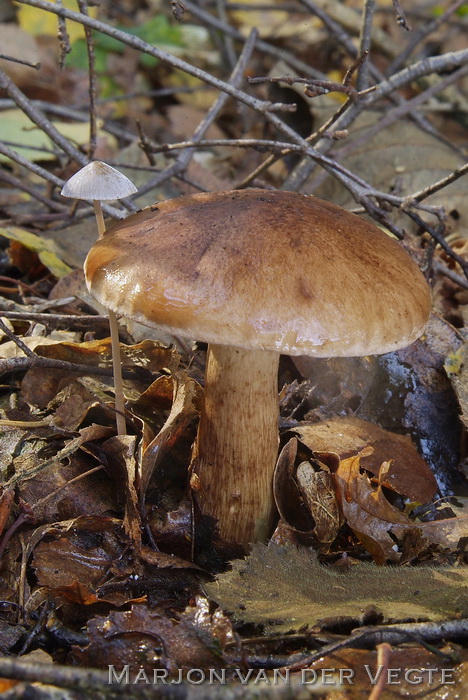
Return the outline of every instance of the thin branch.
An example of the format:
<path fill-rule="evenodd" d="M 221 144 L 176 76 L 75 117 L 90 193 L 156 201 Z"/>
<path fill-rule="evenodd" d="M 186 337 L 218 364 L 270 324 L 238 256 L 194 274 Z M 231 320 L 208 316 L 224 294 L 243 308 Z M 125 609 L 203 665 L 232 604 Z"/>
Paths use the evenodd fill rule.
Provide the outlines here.
<path fill-rule="evenodd" d="M 371 40 L 373 21 L 375 9 L 375 0 L 365 0 L 362 17 L 359 41 L 359 55 L 366 55 L 369 53 L 371 46 Z M 357 90 L 360 91 L 365 90 L 369 85 L 369 65 L 367 61 L 364 61 L 359 68 L 357 76 Z"/>
<path fill-rule="evenodd" d="M 387 69 L 386 74 L 391 75 L 404 65 L 417 46 L 428 36 L 439 28 L 443 24 L 461 7 L 466 3 L 466 0 L 455 0 L 439 17 L 435 17 L 424 26 L 412 31 L 412 34 L 406 46 L 403 50 L 390 64 Z"/>
<path fill-rule="evenodd" d="M 393 0 L 393 4 L 396 14 L 396 20 L 398 25 L 402 27 L 407 31 L 411 31 L 412 27 L 409 24 L 406 18 L 405 13 L 400 4 L 400 0 Z"/>
<path fill-rule="evenodd" d="M 93 160 L 97 142 L 96 98 L 97 86 L 95 66 L 95 60 L 94 43 L 91 29 L 85 25 L 84 29 L 88 60 L 89 92 L 89 123 L 90 129 L 88 153 L 88 159 Z M 82 14 L 88 15 L 87 0 L 78 0 L 78 6 Z"/>
<path fill-rule="evenodd" d="M 467 163 L 454 170 L 451 174 L 427 187 L 411 195 L 406 199 L 412 202 L 419 202 L 457 180 L 468 172 L 468 163 Z"/>
<path fill-rule="evenodd" d="M 349 70 L 345 77 L 348 82 L 339 83 L 327 80 L 318 80 L 306 78 L 300 78 L 292 76 L 270 77 L 248 77 L 248 83 L 255 84 L 265 82 L 284 83 L 290 86 L 297 84 L 306 84 L 304 92 L 309 97 L 314 97 L 320 95 L 336 92 L 346 94 L 352 101 L 356 101 L 362 97 L 374 91 L 375 85 L 360 92 L 349 83 L 350 79 L 348 76 Z M 359 60 L 358 65 L 363 64 Z"/>
<path fill-rule="evenodd" d="M 0 172 L 0 179 L 12 186 L 22 191 L 27 193 L 50 209 L 57 212 L 63 212 L 67 211 L 67 207 L 47 197 L 35 187 L 24 181 L 17 178 L 9 173 L 3 168 Z"/>
<path fill-rule="evenodd" d="M 39 70 L 41 67 L 41 63 L 37 62 L 33 63 L 26 60 L 0 53 L 0 59 L 12 62 L 30 67 Z"/>
<path fill-rule="evenodd" d="M 38 313 L 27 311 L 8 311 L 0 310 L 1 317 L 13 320 L 18 320 L 29 321 L 42 324 L 56 328 L 61 327 L 72 328 L 78 330 L 88 330 L 99 325 L 109 326 L 109 322 L 108 316 L 94 315 L 82 315 L 60 314 Z"/>
<path fill-rule="evenodd" d="M 274 57 L 283 61 L 295 70 L 306 75 L 319 79 L 327 79 L 324 74 L 314 69 L 308 64 L 302 61 L 283 49 L 278 48 L 263 40 L 259 39 L 257 43 L 257 48 L 266 54 Z M 245 38 L 242 33 L 230 25 L 226 24 L 201 8 L 190 0 L 184 0 L 184 4 L 193 16 L 198 18 L 205 26 L 214 28 L 243 43 L 245 42 Z"/>

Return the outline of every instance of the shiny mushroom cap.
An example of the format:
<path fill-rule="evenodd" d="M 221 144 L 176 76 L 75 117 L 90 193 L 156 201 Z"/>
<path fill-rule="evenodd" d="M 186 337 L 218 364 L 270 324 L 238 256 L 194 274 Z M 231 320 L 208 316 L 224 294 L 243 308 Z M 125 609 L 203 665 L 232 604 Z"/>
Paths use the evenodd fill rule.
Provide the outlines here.
<path fill-rule="evenodd" d="M 117 200 L 125 197 L 137 192 L 137 188 L 125 175 L 109 165 L 100 161 L 92 161 L 82 168 L 66 182 L 61 192 L 62 196 L 77 199 L 102 201 L 111 200 Z"/>
<path fill-rule="evenodd" d="M 217 344 L 275 351 L 291 355 L 350 356 L 386 353 L 409 345 L 421 335 L 430 314 L 431 302 L 428 286 L 420 270 L 403 248 L 376 226 L 325 200 L 290 192 L 252 189 L 183 196 L 148 207 L 111 227 L 89 252 L 85 265 L 87 284 L 92 295 L 111 310 L 172 334 Z"/>

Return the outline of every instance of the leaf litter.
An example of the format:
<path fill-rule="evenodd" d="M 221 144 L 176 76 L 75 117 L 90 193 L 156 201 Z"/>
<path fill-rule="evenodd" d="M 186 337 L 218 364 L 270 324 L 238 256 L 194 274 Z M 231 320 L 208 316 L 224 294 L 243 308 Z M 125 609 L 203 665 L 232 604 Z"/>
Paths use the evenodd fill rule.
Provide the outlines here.
<path fill-rule="evenodd" d="M 248 558 L 236 559 L 218 540 L 215 522 L 202 516 L 190 490 L 198 487 L 189 470 L 202 394 L 203 350 L 169 349 L 129 322 L 121 344 L 129 436 L 115 436 L 110 345 L 104 321 L 69 329 L 65 315 L 85 318 L 96 311 L 84 291 L 80 267 L 92 234 L 85 218 L 54 225 L 49 188 L 36 198 L 39 179 L 14 165 L 12 175 L 30 178 L 24 192 L 15 180 L 0 190 L 0 205 L 8 220 L 2 229 L 2 319 L 43 364 L 25 356 L 7 336 L 0 336 L 0 365 L 5 377 L 1 399 L 0 442 L 0 528 L 2 559 L 0 651 L 27 659 L 32 646 L 48 649 L 47 661 L 102 668 L 125 661 L 133 668 L 162 668 L 175 677 L 179 668 L 227 669 L 231 678 L 240 664 L 247 672 L 267 662 L 293 668 L 300 658 L 309 659 L 306 670 L 353 668 L 356 674 L 355 697 L 367 697 L 369 677 L 362 668 L 378 669 L 377 651 L 353 645 L 336 653 L 325 651 L 335 633 L 345 641 L 353 628 L 380 623 L 380 634 L 395 623 L 421 625 L 405 648 L 394 642 L 390 665 L 429 668 L 457 655 L 456 684 L 468 688 L 467 661 L 461 622 L 467 615 L 465 474 L 459 448 L 466 419 L 466 292 L 456 281 L 463 267 L 444 251 L 417 244 L 418 226 L 409 226 L 410 246 L 427 267 L 433 254 L 436 310 L 424 338 L 408 349 L 382 357 L 311 363 L 307 357 L 287 361 L 281 366 L 281 449 L 274 486 L 280 521 L 269 546 L 256 545 Z M 154 140 L 189 139 L 215 97 L 192 77 L 159 66 L 156 79 L 153 59 L 132 57 L 132 74 L 123 58 L 121 45 L 101 36 L 95 43 L 103 90 L 112 96 L 140 86 L 132 105 L 103 106 L 94 156 L 122 161 L 142 186 L 147 180 L 147 155 L 128 133 L 136 117 Z M 335 150 L 343 163 L 382 189 L 406 196 L 451 172 L 461 163 L 456 149 L 401 118 L 369 140 L 381 118 L 366 112 Z M 21 5 L 20 26 L 34 33 L 34 50 L 46 69 L 37 85 L 28 66 L 11 74 L 28 96 L 80 103 L 88 99 L 87 75 L 79 71 L 84 38 L 79 23 L 73 23 L 73 72 L 59 69 L 50 47 L 56 42 L 56 19 Z M 288 9 L 254 11 L 246 3 L 231 16 L 246 35 L 262 15 L 262 39 L 279 41 L 287 52 L 297 48 L 333 80 L 341 80 L 344 59 L 327 52 L 323 25 L 314 17 L 299 25 Z M 262 161 L 261 151 L 235 153 L 218 145 L 209 152 L 200 148 L 186 168 L 187 181 L 163 181 L 147 202 L 193 191 L 193 181 L 211 190 L 232 188 Z M 219 44 L 211 45 L 209 31 L 184 18 L 179 31 L 162 15 L 149 19 L 145 3 L 138 3 L 142 37 L 168 40 L 176 52 L 189 56 L 195 39 L 197 62 L 212 69 L 219 64 Z M 58 165 L 52 142 L 18 109 L 3 111 L 12 141 L 23 140 L 21 154 L 63 176 L 70 165 Z M 447 208 L 456 252 L 466 257 L 464 189 L 460 179 L 427 201 Z M 231 105 L 211 128 L 210 137 L 258 135 L 259 126 Z M 315 3 L 347 32 L 359 35 L 361 3 Z M 397 58 L 402 47 L 389 21 L 377 16 L 373 40 L 383 62 Z M 76 123 L 72 113 L 53 122 L 72 143 L 87 148 L 89 125 Z M 309 126 L 344 103 L 340 94 L 305 102 Z M 424 624 L 440 623 L 438 659 L 419 643 Z M 328 177 L 313 191 L 353 206 L 349 194 Z M 288 174 L 279 161 L 258 184 L 280 188 Z M 150 91 L 164 83 L 172 95 L 155 110 Z M 152 157 L 162 171 L 174 163 L 164 153 Z M 454 643 L 443 640 L 449 622 L 459 626 Z M 114 11 L 128 24 L 128 14 L 120 0 Z M 426 680 L 417 689 L 442 698 Z M 310 660 L 312 650 L 323 645 L 321 660 Z M 49 314 L 51 322 L 31 320 L 37 313 Z M 461 119 L 450 116 L 454 135 Z M 456 697 L 447 684 L 443 698 Z M 415 690 L 406 680 L 400 690 Z M 404 206 L 396 218 L 404 221 Z"/>

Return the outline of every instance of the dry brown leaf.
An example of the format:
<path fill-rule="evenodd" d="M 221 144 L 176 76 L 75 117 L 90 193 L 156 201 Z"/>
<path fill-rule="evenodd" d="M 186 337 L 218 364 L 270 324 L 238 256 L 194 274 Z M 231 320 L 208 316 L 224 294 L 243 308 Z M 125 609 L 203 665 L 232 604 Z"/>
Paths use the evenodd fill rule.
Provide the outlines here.
<path fill-rule="evenodd" d="M 378 564 L 383 564 L 386 560 L 397 561 L 401 558 L 395 539 L 401 540 L 405 533 L 411 530 L 419 530 L 424 538 L 430 542 L 449 549 L 456 549 L 461 539 L 468 537 L 468 516 L 463 516 L 430 522 L 414 522 L 391 505 L 386 499 L 380 486 L 374 490 L 368 478 L 360 469 L 360 455 L 342 461 L 335 475 L 337 494 L 345 518 L 348 524 Z"/>
<path fill-rule="evenodd" d="M 138 499 L 136 487 L 137 472 L 136 451 L 136 444 L 137 440 L 136 436 L 126 435 L 119 435 L 110 438 L 102 446 L 103 451 L 112 465 L 111 469 L 113 473 L 119 475 L 118 483 L 123 483 L 125 495 L 125 514 L 123 524 L 126 533 L 138 549 L 141 544 L 141 518 L 138 506 Z"/>
<path fill-rule="evenodd" d="M 6 524 L 10 515 L 13 506 L 14 500 L 14 489 L 10 487 L 2 490 L 0 497 L 0 537 L 4 530 Z"/>
<path fill-rule="evenodd" d="M 346 521 L 372 555 L 376 563 L 384 564 L 386 560 L 398 561 L 400 555 L 396 552 L 395 541 L 389 534 L 390 531 L 400 537 L 404 534 L 401 525 L 412 526 L 410 519 L 392 506 L 385 498 L 380 487 L 373 489 L 368 477 L 360 471 L 360 456 L 355 456 L 341 461 L 338 470 L 334 476 L 339 501 Z"/>
<path fill-rule="evenodd" d="M 174 389 L 173 404 L 169 415 L 162 429 L 146 448 L 142 458 L 140 482 L 140 503 L 144 502 L 147 487 L 154 472 L 163 457 L 175 443 L 189 423 L 195 418 L 200 409 L 202 391 L 200 385 L 184 373 L 173 374 Z"/>
<path fill-rule="evenodd" d="M 293 430 L 305 445 L 313 451 L 325 452 L 330 451 L 336 452 L 343 459 L 358 454 L 368 445 L 374 449 L 369 455 L 361 457 L 361 467 L 377 476 L 384 461 L 392 461 L 382 484 L 400 494 L 420 503 L 428 503 L 437 491 L 437 483 L 433 474 L 426 463 L 417 452 L 410 438 L 384 430 L 375 424 L 352 416 L 339 417 L 313 424 L 302 424 Z"/>
<path fill-rule="evenodd" d="M 302 462 L 297 469 L 296 476 L 297 482 L 305 502 L 315 522 L 313 532 L 320 543 L 331 544 L 335 539 L 342 524 L 342 516 L 336 499 L 332 475 L 325 471 L 316 471 L 309 462 Z"/>

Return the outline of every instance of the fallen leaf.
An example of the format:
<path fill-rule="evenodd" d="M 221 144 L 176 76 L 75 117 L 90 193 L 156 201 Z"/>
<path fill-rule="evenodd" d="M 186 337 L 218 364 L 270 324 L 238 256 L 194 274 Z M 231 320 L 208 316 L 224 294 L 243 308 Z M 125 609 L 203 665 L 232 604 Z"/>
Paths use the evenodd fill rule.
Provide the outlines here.
<path fill-rule="evenodd" d="M 437 491 L 437 482 L 429 467 L 416 450 L 410 437 L 401 435 L 384 430 L 375 424 L 352 416 L 343 417 L 339 417 L 313 424 L 301 424 L 292 430 L 307 447 L 315 452 L 335 452 L 343 459 L 357 454 L 370 445 L 374 450 L 361 458 L 361 467 L 377 476 L 384 461 L 392 461 L 382 485 L 416 502 L 428 503 Z"/>
<path fill-rule="evenodd" d="M 142 459 L 140 487 L 140 504 L 144 503 L 146 491 L 152 475 L 166 453 L 175 443 L 189 423 L 196 417 L 200 409 L 202 391 L 200 385 L 184 373 L 173 374 L 174 390 L 173 404 L 169 415 L 164 425 L 156 436 L 145 449 Z"/>
<path fill-rule="evenodd" d="M 262 625 L 266 632 L 283 632 L 317 624 L 321 619 L 348 616 L 359 621 L 367 607 L 374 606 L 388 619 L 394 621 L 412 619 L 444 620 L 468 613 L 468 567 L 437 568 L 433 567 L 397 567 L 379 566 L 368 563 L 357 564 L 346 570 L 319 564 L 316 553 L 304 548 L 269 546 L 255 544 L 249 558 L 232 562 L 232 570 L 219 576 L 215 582 L 203 585 L 208 596 L 220 604 L 223 609 L 232 612 L 237 620 Z"/>
<path fill-rule="evenodd" d="M 451 549 L 456 549 L 461 539 L 468 537 L 468 515 L 430 522 L 414 522 L 388 502 L 383 493 L 380 484 L 375 490 L 366 475 L 361 473 L 360 455 L 342 460 L 334 476 L 338 498 L 346 521 L 362 543 L 371 554 L 376 562 L 382 564 L 387 560 L 398 561 L 401 555 L 396 544 L 397 539 L 401 541 L 406 532 L 413 530 L 420 530 L 422 534 L 429 542 Z"/>
<path fill-rule="evenodd" d="M 313 532 L 319 543 L 330 544 L 335 540 L 342 523 L 342 516 L 336 499 L 332 475 L 328 471 L 315 471 L 310 462 L 305 461 L 300 464 L 296 473 L 297 482 L 305 502 L 314 520 L 315 524 Z"/>
<path fill-rule="evenodd" d="M 140 669 L 145 670 L 152 675 L 155 668 L 167 670 L 171 676 L 177 676 L 179 669 L 225 668 L 225 663 L 221 652 L 220 639 L 220 625 L 215 625 L 214 634 L 207 634 L 206 617 L 201 617 L 199 625 L 195 614 L 188 617 L 186 622 L 183 616 L 180 622 L 165 617 L 144 605 L 133 605 L 131 611 L 121 612 L 113 612 L 107 617 L 93 617 L 88 622 L 89 645 L 84 649 L 74 648 L 73 657 L 82 665 L 107 668 L 113 664 L 118 671 L 125 664 L 135 673 Z"/>

